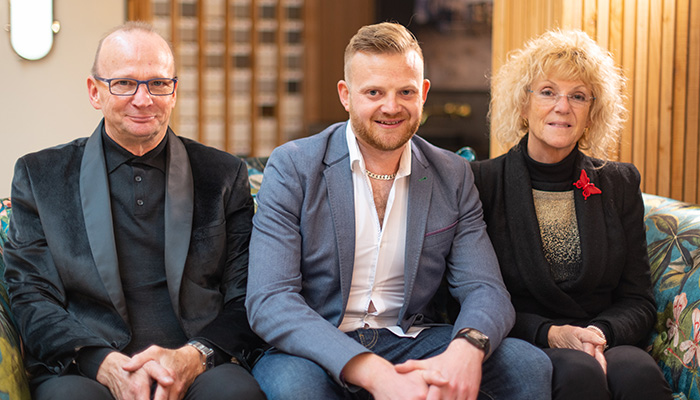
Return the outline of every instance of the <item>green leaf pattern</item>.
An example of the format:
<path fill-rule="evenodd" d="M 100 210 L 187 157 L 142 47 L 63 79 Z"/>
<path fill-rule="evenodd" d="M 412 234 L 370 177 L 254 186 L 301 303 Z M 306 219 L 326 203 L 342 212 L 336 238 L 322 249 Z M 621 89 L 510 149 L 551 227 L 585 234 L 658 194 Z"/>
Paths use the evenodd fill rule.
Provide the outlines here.
<path fill-rule="evenodd" d="M 657 321 L 649 341 L 649 352 L 657 361 L 675 394 L 674 399 L 700 399 L 700 206 L 694 205 L 656 196 L 644 194 L 646 235 L 652 282 L 657 306 Z"/>

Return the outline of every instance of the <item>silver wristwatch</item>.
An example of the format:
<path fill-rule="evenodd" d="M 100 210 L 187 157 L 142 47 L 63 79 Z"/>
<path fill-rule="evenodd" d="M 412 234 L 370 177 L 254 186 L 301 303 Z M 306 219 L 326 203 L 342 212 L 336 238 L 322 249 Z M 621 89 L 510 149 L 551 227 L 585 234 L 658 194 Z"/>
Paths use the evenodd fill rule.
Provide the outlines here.
<path fill-rule="evenodd" d="M 205 357 L 205 361 L 202 363 L 206 371 L 214 367 L 214 350 L 204 345 L 200 342 L 196 340 L 191 340 L 186 344 L 193 347 L 201 353 Z"/>

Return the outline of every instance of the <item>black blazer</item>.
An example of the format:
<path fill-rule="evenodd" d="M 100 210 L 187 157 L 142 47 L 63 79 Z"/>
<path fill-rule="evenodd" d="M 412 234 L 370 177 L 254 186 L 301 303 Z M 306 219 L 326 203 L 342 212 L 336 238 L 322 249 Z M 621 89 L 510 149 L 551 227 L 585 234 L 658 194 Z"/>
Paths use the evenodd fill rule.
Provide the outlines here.
<path fill-rule="evenodd" d="M 60 373 L 70 366 L 80 348 L 91 346 L 122 350 L 130 342 L 130 327 L 116 257 L 108 183 L 101 137 L 104 120 L 89 138 L 80 138 L 69 143 L 24 156 L 17 161 L 12 187 L 13 212 L 5 251 L 6 273 L 12 311 L 16 319 L 26 351 L 26 366 L 31 373 Z M 168 286 L 175 313 L 186 335 L 205 339 L 232 355 L 244 360 L 258 341 L 247 323 L 244 302 L 247 279 L 248 249 L 253 211 L 245 164 L 234 156 L 177 136 L 168 129 L 165 213 L 165 266 Z"/>
<path fill-rule="evenodd" d="M 525 148 L 522 141 L 503 156 L 490 160 L 471 163 L 483 207 L 488 232 L 497 254 L 504 279 L 516 311 L 516 323 L 510 335 L 526 340 L 541 347 L 547 347 L 546 334 L 550 326 L 568 324 L 583 326 L 594 323 L 604 331 L 609 345 L 638 344 L 645 338 L 655 322 L 655 305 L 651 290 L 650 271 L 647 254 L 639 171 L 632 165 L 616 162 L 604 163 L 578 152 L 571 184 L 579 178 L 581 169 L 585 169 L 591 182 L 603 192 L 583 199 L 582 190 L 574 187 L 575 206 L 581 241 L 583 263 L 581 276 L 575 281 L 567 283 L 566 291 L 558 286 L 552 277 L 542 249 L 542 242 L 534 206 L 530 179 L 524 156 Z"/>

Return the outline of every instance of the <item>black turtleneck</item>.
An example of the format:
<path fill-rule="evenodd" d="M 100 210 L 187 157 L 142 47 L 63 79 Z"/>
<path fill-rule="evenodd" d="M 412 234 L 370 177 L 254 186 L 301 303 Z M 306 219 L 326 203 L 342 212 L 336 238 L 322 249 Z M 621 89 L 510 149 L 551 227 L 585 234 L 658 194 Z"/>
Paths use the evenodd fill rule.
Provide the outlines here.
<path fill-rule="evenodd" d="M 568 155 L 560 162 L 552 164 L 541 163 L 532 159 L 526 151 L 523 153 L 531 180 L 532 188 L 537 190 L 548 191 L 566 191 L 574 189 L 573 184 L 578 178 L 574 170 L 574 166 L 578 156 L 578 145 L 576 145 L 569 155 Z M 525 138 L 523 148 L 527 150 L 527 138 Z"/>

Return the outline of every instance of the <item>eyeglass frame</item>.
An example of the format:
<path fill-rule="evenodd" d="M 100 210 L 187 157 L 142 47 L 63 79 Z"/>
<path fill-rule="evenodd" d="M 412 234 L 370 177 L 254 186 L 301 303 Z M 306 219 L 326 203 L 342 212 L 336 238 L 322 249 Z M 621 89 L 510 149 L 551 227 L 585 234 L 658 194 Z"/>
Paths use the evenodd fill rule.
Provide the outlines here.
<path fill-rule="evenodd" d="M 572 97 L 576 94 L 561 94 L 554 92 L 553 100 L 552 104 L 556 104 L 561 97 L 566 96 L 567 100 L 571 106 L 578 105 L 577 101 L 572 102 Z M 595 96 L 591 96 L 586 98 L 581 105 L 582 106 L 585 104 L 589 104 L 597 98 Z M 540 101 L 545 100 L 549 101 L 548 99 L 544 99 L 536 96 L 538 95 L 531 89 L 527 89 L 527 91 L 535 95 Z"/>
<path fill-rule="evenodd" d="M 111 95 L 120 96 L 132 96 L 136 94 L 141 84 L 145 85 L 149 94 L 153 96 L 167 96 L 171 95 L 175 92 L 178 80 L 178 77 L 170 78 L 155 78 L 147 80 L 141 80 L 130 78 L 105 78 L 94 75 L 92 76 L 99 81 L 106 83 L 109 91 Z M 111 82 L 116 80 L 125 80 L 134 81 L 137 83 L 136 88 L 133 93 L 129 94 L 120 94 L 112 92 Z M 151 92 L 150 88 L 149 83 L 153 81 L 157 81 L 160 80 L 170 80 L 174 83 L 172 92 L 164 94 L 156 94 Z"/>

